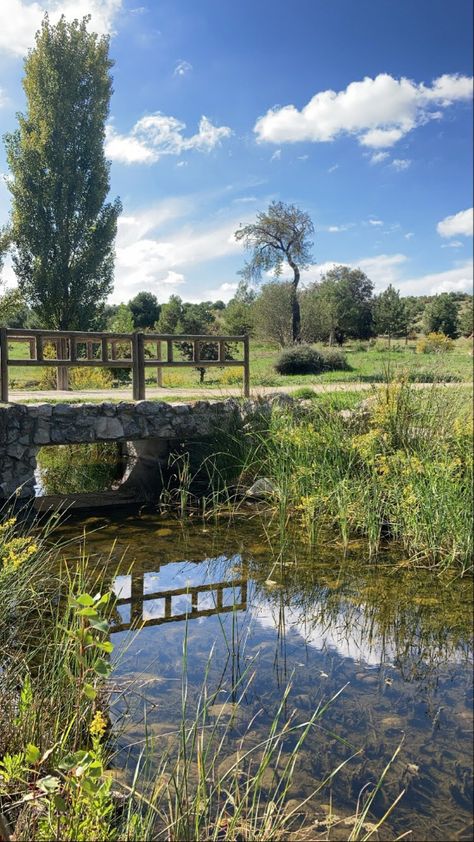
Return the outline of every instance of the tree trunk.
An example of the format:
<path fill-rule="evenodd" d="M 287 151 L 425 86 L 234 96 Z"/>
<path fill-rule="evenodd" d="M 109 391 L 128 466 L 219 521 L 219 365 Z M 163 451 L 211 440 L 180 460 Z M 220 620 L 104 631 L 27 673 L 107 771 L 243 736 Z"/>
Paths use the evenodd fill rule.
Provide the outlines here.
<path fill-rule="evenodd" d="M 292 339 L 295 344 L 300 342 L 301 336 L 301 318 L 300 307 L 298 297 L 298 286 L 300 279 L 300 272 L 298 266 L 292 261 L 290 257 L 287 257 L 289 265 L 293 271 L 294 276 L 292 284 L 293 288 L 292 305 Z"/>

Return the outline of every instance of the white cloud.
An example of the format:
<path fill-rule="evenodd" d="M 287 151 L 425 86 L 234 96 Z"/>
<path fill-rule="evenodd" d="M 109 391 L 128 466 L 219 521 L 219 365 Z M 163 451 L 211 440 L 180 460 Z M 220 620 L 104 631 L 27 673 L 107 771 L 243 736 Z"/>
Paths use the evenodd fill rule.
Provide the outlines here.
<path fill-rule="evenodd" d="M 249 203 L 253 203 L 257 201 L 257 197 L 253 196 L 242 196 L 244 197 L 239 197 L 233 200 L 233 203 L 238 204 L 242 203 L 244 204 Z"/>
<path fill-rule="evenodd" d="M 473 236 L 473 208 L 470 208 L 450 216 L 448 216 L 438 223 L 437 227 L 437 231 L 441 236 L 446 238 L 454 236 Z"/>
<path fill-rule="evenodd" d="M 408 232 L 404 235 L 405 239 L 409 240 L 413 238 L 415 236 L 414 232 Z"/>
<path fill-rule="evenodd" d="M 472 259 L 455 266 L 448 270 L 442 272 L 426 274 L 420 277 L 407 279 L 402 280 L 399 284 L 401 290 L 404 295 L 433 294 L 456 291 L 460 292 L 472 292 L 473 280 L 473 262 Z"/>
<path fill-rule="evenodd" d="M 459 248 L 463 246 L 462 242 L 458 240 L 453 240 L 446 243 L 441 244 L 441 248 Z"/>
<path fill-rule="evenodd" d="M 309 268 L 304 274 L 304 283 L 312 282 L 336 265 L 345 265 L 355 268 L 361 268 L 374 283 L 376 292 L 380 292 L 390 284 L 400 290 L 401 295 L 430 295 L 453 291 L 471 292 L 473 283 L 473 259 L 457 263 L 448 270 L 417 276 L 407 277 L 405 271 L 409 258 L 402 253 L 397 254 L 382 254 L 371 257 L 366 257 L 348 262 L 336 261 L 329 261 Z"/>
<path fill-rule="evenodd" d="M 370 218 L 367 223 L 373 226 L 383 226 L 383 224 L 384 224 L 382 220 Z"/>
<path fill-rule="evenodd" d="M 411 159 L 401 159 L 395 158 L 390 165 L 398 171 L 403 171 L 408 169 L 411 165 Z"/>
<path fill-rule="evenodd" d="M 34 43 L 35 32 L 40 28 L 44 13 L 48 12 L 50 20 L 54 25 L 63 13 L 67 19 L 81 18 L 90 14 L 92 18 L 90 28 L 100 34 L 108 34 L 112 32 L 114 19 L 122 6 L 122 0 L 35 0 L 31 2 L 24 0 L 1 0 L 0 5 L 0 49 L 16 56 L 23 56 Z"/>
<path fill-rule="evenodd" d="M 193 69 L 192 64 L 187 61 L 183 60 L 179 60 L 176 64 L 174 70 L 173 75 L 182 77 L 190 73 Z"/>
<path fill-rule="evenodd" d="M 339 164 L 336 164 L 328 168 L 328 173 L 331 173 L 335 171 L 339 168 Z"/>
<path fill-rule="evenodd" d="M 322 227 L 322 229 L 330 233 L 335 233 L 344 232 L 348 230 L 353 227 L 354 227 L 354 223 L 346 223 L 348 224 L 336 225 L 331 225 L 326 227 Z"/>
<path fill-rule="evenodd" d="M 381 163 L 389 157 L 389 152 L 380 151 L 371 155 L 370 159 L 370 163 L 373 164 Z"/>
<path fill-rule="evenodd" d="M 361 145 L 367 146 L 373 148 L 387 148 L 393 146 L 402 138 L 404 133 L 403 130 L 395 128 L 391 129 L 380 129 L 379 128 L 370 130 L 361 136 L 360 141 Z"/>
<path fill-rule="evenodd" d="M 270 159 L 272 161 L 281 159 L 281 149 L 277 149 L 272 155 Z"/>
<path fill-rule="evenodd" d="M 429 86 L 404 78 L 397 79 L 383 72 L 374 78 L 366 77 L 361 81 L 351 82 L 346 89 L 338 92 L 331 90 L 320 91 L 300 110 L 294 105 L 273 108 L 257 120 L 254 129 L 259 142 L 269 142 L 277 144 L 302 141 L 323 142 L 333 141 L 343 133 L 354 134 L 362 145 L 377 149 L 391 147 L 415 127 L 433 119 L 439 119 L 443 109 L 457 101 L 468 100 L 472 97 L 472 79 L 458 74 L 441 76 Z"/>
<path fill-rule="evenodd" d="M 213 125 L 207 117 L 202 115 L 197 133 L 187 138 L 183 136 L 183 130 L 187 127 L 184 123 L 173 117 L 157 112 L 139 119 L 128 135 L 120 135 L 111 124 L 107 127 L 105 148 L 106 154 L 110 159 L 127 164 L 139 163 L 150 164 L 157 162 L 164 155 L 179 155 L 188 150 L 195 150 L 205 152 L 211 150 L 232 134 L 231 129 L 225 126 L 219 127 Z"/>
<path fill-rule="evenodd" d="M 187 269 L 237 252 L 242 249 L 233 236 L 238 226 L 239 219 L 213 224 L 208 227 L 186 224 L 185 217 L 198 209 L 196 197 L 185 197 L 161 203 L 153 207 L 119 217 L 116 251 L 114 301 L 128 300 L 140 290 L 148 290 L 156 294 L 159 299 L 167 298 L 174 288 L 184 284 Z"/>

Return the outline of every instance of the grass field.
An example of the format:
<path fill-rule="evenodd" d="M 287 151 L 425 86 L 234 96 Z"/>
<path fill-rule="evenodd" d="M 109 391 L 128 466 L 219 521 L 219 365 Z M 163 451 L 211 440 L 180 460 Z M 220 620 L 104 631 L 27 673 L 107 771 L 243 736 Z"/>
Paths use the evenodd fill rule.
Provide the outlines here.
<path fill-rule="evenodd" d="M 343 383 L 363 383 L 380 382 L 401 373 L 418 382 L 431 382 L 436 379 L 454 382 L 472 382 L 472 343 L 467 339 L 458 339 L 452 351 L 440 354 L 416 354 L 416 343 L 393 343 L 389 350 L 384 340 L 377 340 L 375 346 L 360 342 L 348 343 L 342 347 L 350 367 L 347 371 L 325 372 L 321 374 L 282 376 L 275 372 L 274 365 L 279 353 L 278 346 L 252 340 L 250 347 L 250 382 L 253 387 L 261 386 L 278 387 L 289 385 L 301 385 Z M 47 388 L 41 380 L 46 368 L 11 366 L 9 370 L 10 389 L 32 389 Z M 238 367 L 223 369 L 207 369 L 203 386 L 207 388 L 237 387 L 242 384 L 242 372 Z M 164 386 L 170 388 L 190 388 L 194 391 L 200 387 L 200 375 L 195 368 L 165 370 L 163 377 Z M 19 358 L 28 358 L 27 346 L 16 343 L 12 348 L 12 354 Z M 156 382 L 155 371 L 149 368 L 147 381 L 151 386 Z"/>

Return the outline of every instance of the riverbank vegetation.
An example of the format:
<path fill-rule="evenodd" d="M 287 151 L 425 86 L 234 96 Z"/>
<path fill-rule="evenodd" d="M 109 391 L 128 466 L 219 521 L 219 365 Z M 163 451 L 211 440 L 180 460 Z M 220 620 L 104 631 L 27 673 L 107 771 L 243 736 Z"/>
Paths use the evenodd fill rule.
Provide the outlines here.
<path fill-rule="evenodd" d="M 273 512 L 273 522 L 283 537 L 295 524 L 310 543 L 337 538 L 345 547 L 351 538 L 363 535 L 367 540 L 370 555 L 375 556 L 384 541 L 397 541 L 406 553 L 405 564 L 428 566 L 438 571 L 450 568 L 462 574 L 472 567 L 472 437 L 471 394 L 434 385 L 422 391 L 414 389 L 404 377 L 376 388 L 369 398 L 350 409 L 341 409 L 340 397 L 334 402 L 329 394 L 323 399 L 276 403 L 270 417 L 262 417 L 256 425 L 228 436 L 221 434 L 219 454 L 210 453 L 204 463 L 214 489 L 214 500 L 220 496 L 237 507 L 248 504 L 248 489 L 256 488 L 258 497 L 265 498 L 261 504 Z"/>

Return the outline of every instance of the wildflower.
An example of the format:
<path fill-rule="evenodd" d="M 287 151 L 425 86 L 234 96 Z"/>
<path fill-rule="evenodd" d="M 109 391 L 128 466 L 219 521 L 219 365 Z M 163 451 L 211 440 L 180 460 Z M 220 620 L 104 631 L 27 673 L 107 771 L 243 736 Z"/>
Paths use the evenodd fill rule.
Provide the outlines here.
<path fill-rule="evenodd" d="M 96 710 L 93 718 L 89 728 L 90 735 L 95 738 L 100 740 L 104 734 L 107 728 L 107 722 L 101 710 Z"/>

